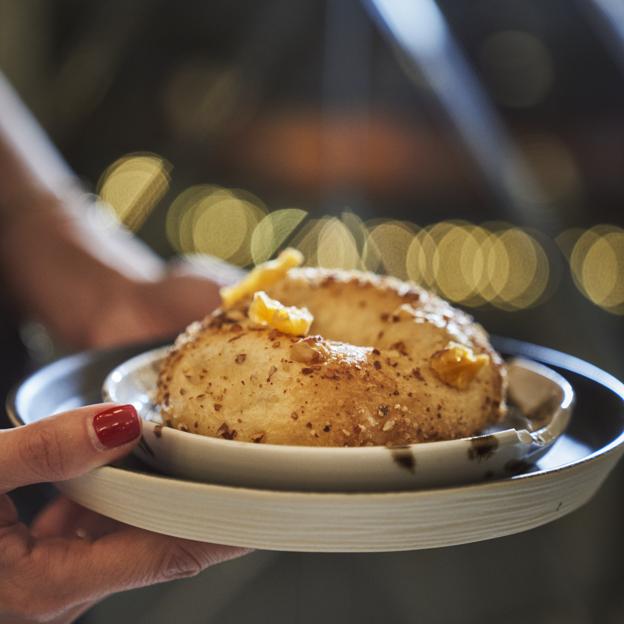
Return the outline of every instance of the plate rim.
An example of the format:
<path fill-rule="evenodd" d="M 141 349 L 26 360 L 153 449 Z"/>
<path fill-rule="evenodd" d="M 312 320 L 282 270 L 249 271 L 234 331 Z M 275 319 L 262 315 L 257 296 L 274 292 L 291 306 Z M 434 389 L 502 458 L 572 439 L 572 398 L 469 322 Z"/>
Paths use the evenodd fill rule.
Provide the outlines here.
<path fill-rule="evenodd" d="M 207 488 L 215 490 L 234 490 L 249 494 L 308 498 L 314 495 L 324 500 L 335 497 L 396 498 L 428 496 L 438 493 L 445 493 L 475 491 L 504 487 L 518 487 L 528 479 L 545 480 L 557 473 L 572 471 L 585 464 L 591 463 L 602 457 L 606 458 L 616 452 L 624 443 L 624 430 L 607 444 L 584 457 L 564 465 L 485 482 L 411 490 L 349 492 L 279 490 L 215 484 L 178 478 L 170 475 L 156 474 L 110 466 L 97 467 L 91 474 L 97 473 L 102 476 L 119 474 L 130 478 L 145 479 L 156 482 L 163 480 L 171 481 L 186 488 Z M 624 403 L 624 383 L 609 373 L 592 364 L 574 356 L 545 347 L 509 338 L 499 338 L 498 342 L 503 346 L 502 350 L 530 359 L 533 352 L 534 359 L 552 366 L 563 368 L 602 385 L 612 392 Z M 33 379 L 46 368 L 70 363 L 74 364 L 90 354 L 103 352 L 100 350 L 92 350 L 64 357 L 29 375 L 24 379 L 8 394 L 5 406 L 9 418 L 14 426 L 25 426 L 17 412 L 17 403 L 19 391 L 28 381 Z"/>
<path fill-rule="evenodd" d="M 533 430 L 510 427 L 491 433 L 485 433 L 448 440 L 402 444 L 396 447 L 391 447 L 379 445 L 363 447 L 314 446 L 265 443 L 260 445 L 252 442 L 233 440 L 222 440 L 208 436 L 199 436 L 191 432 L 186 432 L 171 428 L 170 434 L 182 440 L 193 440 L 198 444 L 205 444 L 207 449 L 212 445 L 233 447 L 243 452 L 253 453 L 259 457 L 268 454 L 285 454 L 295 452 L 303 456 L 327 455 L 328 457 L 348 454 L 353 456 L 377 453 L 381 456 L 382 452 L 396 448 L 407 449 L 418 454 L 430 453 L 435 447 L 442 452 L 471 443 L 474 440 L 492 436 L 500 440 L 512 436 L 516 437 L 515 442 L 528 447 L 534 444 L 547 448 L 565 431 L 576 400 L 576 395 L 570 383 L 561 375 L 547 366 L 524 356 L 513 356 L 511 363 L 519 362 L 522 367 L 550 380 L 562 390 L 562 397 L 551 420 L 541 428 Z M 105 400 L 115 401 L 106 387 L 112 383 L 112 379 L 122 367 L 130 365 L 136 360 L 147 360 L 147 366 L 158 359 L 161 353 L 165 353 L 171 345 L 164 345 L 137 354 L 118 364 L 105 377 L 102 384 L 102 395 Z M 142 423 L 156 427 L 161 424 L 142 417 Z M 523 436 L 531 441 L 522 440 Z"/>
<path fill-rule="evenodd" d="M 470 494 L 471 492 L 519 487 L 528 479 L 548 480 L 558 473 L 575 471 L 585 464 L 592 463 L 599 459 L 606 459 L 621 447 L 616 446 L 602 453 L 594 453 L 581 460 L 555 468 L 483 482 L 460 485 L 406 490 L 372 491 L 324 491 L 284 490 L 220 484 L 187 480 L 164 474 L 155 474 L 109 466 L 104 466 L 91 471 L 88 475 L 99 476 L 118 476 L 137 481 L 148 480 L 159 484 L 162 480 L 175 482 L 177 487 L 181 486 L 189 490 L 205 489 L 215 492 L 230 492 L 235 491 L 245 496 L 251 496 L 290 499 L 294 498 L 309 499 L 315 496 L 323 500 L 352 498 L 379 499 L 397 498 L 402 499 L 425 498 L 439 494 L 450 495 L 454 493 Z M 83 474 L 79 479 L 88 476 Z"/>

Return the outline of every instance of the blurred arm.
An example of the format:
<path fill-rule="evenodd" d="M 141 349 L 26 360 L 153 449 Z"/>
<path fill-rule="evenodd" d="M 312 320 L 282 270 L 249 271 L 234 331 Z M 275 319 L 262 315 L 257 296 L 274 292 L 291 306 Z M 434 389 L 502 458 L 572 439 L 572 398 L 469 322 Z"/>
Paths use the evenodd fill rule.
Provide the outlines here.
<path fill-rule="evenodd" d="M 24 311 L 38 318 L 70 346 L 99 346 L 147 338 L 172 332 L 209 310 L 217 302 L 217 286 L 212 282 L 199 278 L 176 278 L 169 275 L 163 262 L 144 245 L 120 227 L 98 227 L 88 216 L 96 211 L 89 209 L 76 178 L 7 82 L 0 75 L 0 270 L 11 293 Z"/>

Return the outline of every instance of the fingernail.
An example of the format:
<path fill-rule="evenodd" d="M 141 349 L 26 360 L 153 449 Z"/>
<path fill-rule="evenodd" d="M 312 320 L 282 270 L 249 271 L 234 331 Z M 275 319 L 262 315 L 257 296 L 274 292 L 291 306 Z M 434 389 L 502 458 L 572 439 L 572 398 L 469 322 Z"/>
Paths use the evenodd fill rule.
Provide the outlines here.
<path fill-rule="evenodd" d="M 128 404 L 111 407 L 95 415 L 93 419 L 93 428 L 100 443 L 106 448 L 114 448 L 129 442 L 140 436 L 141 428 L 138 415 L 134 406 Z"/>

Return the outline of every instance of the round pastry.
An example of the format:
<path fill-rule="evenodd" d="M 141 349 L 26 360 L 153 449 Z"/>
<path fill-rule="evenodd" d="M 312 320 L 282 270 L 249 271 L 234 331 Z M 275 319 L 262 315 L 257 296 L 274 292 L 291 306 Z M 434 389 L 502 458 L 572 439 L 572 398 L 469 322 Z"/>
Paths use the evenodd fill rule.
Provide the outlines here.
<path fill-rule="evenodd" d="M 476 434 L 503 417 L 506 382 L 504 363 L 490 345 L 486 332 L 467 315 L 416 285 L 363 272 L 291 267 L 297 262 L 288 254 L 255 271 L 240 284 L 223 291 L 224 306 L 186 330 L 177 340 L 159 372 L 158 399 L 166 424 L 184 431 L 247 442 L 319 446 L 345 446 L 396 445 L 458 438 Z M 309 327 L 313 335 L 305 336 Z"/>

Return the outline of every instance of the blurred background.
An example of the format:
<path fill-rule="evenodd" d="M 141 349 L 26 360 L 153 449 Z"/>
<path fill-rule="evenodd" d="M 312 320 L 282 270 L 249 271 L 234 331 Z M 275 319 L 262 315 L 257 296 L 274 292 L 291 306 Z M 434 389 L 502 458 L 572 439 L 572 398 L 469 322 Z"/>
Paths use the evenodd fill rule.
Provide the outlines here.
<path fill-rule="evenodd" d="M 369 269 L 417 281 L 471 312 L 490 331 L 571 352 L 624 378 L 624 66 L 624 5 L 621 0 L 515 0 L 312 1 L 296 0 L 181 2 L 150 0 L 95 2 L 25 0 L 0 0 L 0 66 L 86 186 L 101 197 L 109 223 L 120 221 L 164 257 L 182 256 L 200 266 L 202 253 L 248 268 L 265 260 L 287 244 L 300 248 L 311 265 Z M 624 620 L 624 607 L 617 601 L 619 565 L 612 565 L 600 583 L 612 586 L 612 602 L 600 612 L 587 590 L 583 574 L 563 594 L 573 607 L 533 612 L 494 609 L 509 622 L 617 622 Z M 413 559 L 415 580 L 425 565 L 442 577 L 451 565 L 456 583 L 464 582 L 472 561 L 484 574 L 493 551 L 474 546 Z M 602 526 L 615 513 L 604 495 L 593 507 L 555 525 L 578 544 L 580 527 Z M 492 611 L 481 605 L 436 619 L 430 597 L 426 621 L 472 621 Z M 308 583 L 322 583 L 326 558 L 309 556 Z M 411 569 L 407 554 L 368 559 L 401 570 Z M 517 536 L 496 542 L 512 561 L 524 542 Z M 333 558 L 333 568 L 352 572 L 355 559 Z M 553 528 L 533 532 L 537 543 L 552 543 Z M 295 621 L 317 621 L 311 605 Z M 443 581 L 428 589 L 429 595 L 443 596 Z M 105 604 L 107 621 L 121 597 Z M 563 574 L 555 553 L 551 553 L 554 573 Z M 293 554 L 282 566 L 302 566 Z M 224 578 L 220 569 L 210 572 L 215 583 Z M 623 476 L 611 477 L 611 495 Z M 266 580 L 262 592 L 280 591 Z M 384 609 L 396 600 L 386 593 Z M 581 570 L 591 562 L 575 561 Z"/>
<path fill-rule="evenodd" d="M 300 1 L 180 3 L 154 0 L 98 2 L 0 1 L 0 66 L 88 187 L 101 196 L 113 215 L 164 256 L 208 253 L 246 268 L 269 257 L 282 245 L 302 248 L 309 264 L 370 269 L 416 280 L 471 311 L 490 331 L 542 343 L 581 355 L 622 376 L 624 363 L 620 351 L 624 305 L 624 38 L 621 2 L 610 0 L 579 1 L 495 0 L 394 3 L 335 2 Z M 385 26 L 383 4 L 391 7 L 407 30 L 408 50 Z"/>

